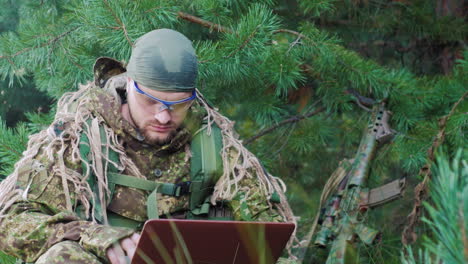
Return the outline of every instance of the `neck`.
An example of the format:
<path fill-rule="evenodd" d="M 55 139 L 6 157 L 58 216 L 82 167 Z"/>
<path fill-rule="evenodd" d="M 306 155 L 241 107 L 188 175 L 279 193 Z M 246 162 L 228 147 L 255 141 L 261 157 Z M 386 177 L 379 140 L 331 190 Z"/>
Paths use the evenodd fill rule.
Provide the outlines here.
<path fill-rule="evenodd" d="M 121 109 L 121 113 L 123 118 L 127 121 L 134 127 L 136 127 L 135 123 L 134 122 L 132 117 L 131 116 L 129 108 L 128 103 L 124 104 L 122 104 Z"/>

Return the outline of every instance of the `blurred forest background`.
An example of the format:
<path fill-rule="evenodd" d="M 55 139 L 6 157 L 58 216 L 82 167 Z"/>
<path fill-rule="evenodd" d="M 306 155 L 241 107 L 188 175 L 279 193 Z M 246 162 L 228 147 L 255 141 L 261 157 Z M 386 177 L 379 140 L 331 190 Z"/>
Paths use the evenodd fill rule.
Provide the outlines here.
<path fill-rule="evenodd" d="M 405 197 L 368 214 L 369 224 L 383 232 L 382 242 L 361 248 L 361 263 L 429 263 L 439 258 L 445 263 L 462 263 L 468 259 L 468 201 L 467 158 L 468 105 L 466 98 L 468 80 L 466 2 L 462 0 L 207 0 L 181 1 L 148 0 L 134 1 L 112 0 L 0 0 L 0 179 L 8 175 L 26 146 L 28 135 L 46 128 L 53 118 L 55 104 L 61 95 L 91 80 L 93 63 L 98 57 L 105 56 L 128 62 L 132 43 L 143 34 L 156 28 L 171 28 L 181 32 L 194 41 L 200 63 L 198 86 L 211 103 L 236 123 L 236 130 L 248 148 L 257 155 L 271 173 L 282 178 L 287 183 L 290 202 L 299 220 L 299 237 L 304 238 L 309 231 L 319 208 L 319 202 L 324 184 L 342 159 L 354 157 L 370 114 L 355 102 L 357 94 L 377 100 L 387 100 L 387 107 L 392 113 L 390 124 L 397 133 L 392 142 L 379 149 L 371 167 L 369 185 L 374 187 L 402 177 L 408 179 Z M 426 219 L 415 226 L 414 233 L 419 238 L 409 251 L 402 245 L 401 237 L 414 204 L 415 186 L 422 181 L 430 187 L 423 196 L 427 203 L 421 216 Z M 303 259 L 305 263 L 323 263 L 328 251 L 314 247 L 312 242 Z M 442 149 L 445 154 L 432 175 L 430 166 Z"/>

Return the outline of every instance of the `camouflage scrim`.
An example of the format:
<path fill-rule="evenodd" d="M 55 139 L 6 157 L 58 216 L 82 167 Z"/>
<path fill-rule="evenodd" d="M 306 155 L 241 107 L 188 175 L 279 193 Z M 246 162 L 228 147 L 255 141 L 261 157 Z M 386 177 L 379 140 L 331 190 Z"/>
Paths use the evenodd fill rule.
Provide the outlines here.
<path fill-rule="evenodd" d="M 127 67 L 128 76 L 138 83 L 154 90 L 172 92 L 186 92 L 195 89 L 198 67 L 195 51 L 190 40 L 180 33 L 169 29 L 159 29 L 150 32 L 137 39 L 133 49 L 131 58 Z"/>
<path fill-rule="evenodd" d="M 58 161 L 47 156 L 42 150 L 28 162 L 24 164 L 18 174 L 17 188 L 25 189 L 29 187 L 28 200 L 17 202 L 9 211 L 9 215 L 0 221 L 0 250 L 28 262 L 49 263 L 107 263 L 106 250 L 114 243 L 132 234 L 134 229 L 103 225 L 92 221 L 91 217 L 87 218 L 80 211 L 83 207 L 76 195 L 81 193 L 76 190 L 73 182 L 67 182 L 73 211 L 67 210 L 63 180 L 53 169 Z M 94 116 L 99 118 L 104 126 L 113 131 L 125 147 L 125 157 L 131 160 L 147 180 L 171 183 L 187 182 L 190 178 L 191 153 L 188 151 L 192 135 L 205 114 L 202 107 L 194 106 L 189 117 L 194 128 L 190 128 L 186 125 L 179 129 L 172 141 L 165 145 L 157 146 L 146 144 L 138 132 L 129 122 L 122 118 L 120 111 L 122 99 L 116 91 L 125 91 L 125 72 L 109 79 L 102 89 L 93 85 L 83 87 L 87 101 L 86 106 Z M 253 194 L 247 197 L 239 195 L 232 200 L 225 203 L 231 209 L 236 220 L 273 221 L 284 221 L 276 208 L 270 208 L 255 178 L 244 178 L 238 183 L 241 188 Z M 149 192 L 124 186 L 117 186 L 107 206 L 107 211 L 140 222 L 147 220 L 146 203 Z M 68 136 L 62 138 L 64 146 L 63 161 L 69 174 L 82 175 L 82 163 L 72 157 L 70 138 L 66 131 L 77 124 L 75 119 L 53 127 L 56 134 Z M 177 197 L 160 194 L 158 198 L 159 215 L 172 214 L 188 210 L 188 195 Z M 49 143 L 44 141 L 39 148 L 44 149 Z M 130 171 L 124 169 L 123 174 L 131 175 Z M 75 102 L 80 103 L 81 98 L 77 98 Z"/>

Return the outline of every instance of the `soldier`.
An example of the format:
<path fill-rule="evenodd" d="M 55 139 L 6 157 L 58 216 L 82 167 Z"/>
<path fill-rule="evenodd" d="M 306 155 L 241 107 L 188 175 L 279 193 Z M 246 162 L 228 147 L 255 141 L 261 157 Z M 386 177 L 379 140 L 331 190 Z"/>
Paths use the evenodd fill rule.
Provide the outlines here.
<path fill-rule="evenodd" d="M 280 180 L 268 175 L 259 162 L 237 139 L 233 130 L 233 123 L 209 106 L 195 87 L 197 72 L 197 59 L 191 43 L 185 36 L 173 30 L 162 29 L 149 32 L 136 41 L 127 67 L 111 58 L 99 58 L 94 67 L 95 81 L 80 88 L 77 92 L 67 93 L 59 100 L 54 121 L 49 128 L 31 137 L 23 157 L 15 166 L 15 170 L 0 186 L 0 250 L 30 263 L 125 263 L 125 257 L 132 258 L 139 238 L 138 232 L 147 219 L 161 217 L 200 219 L 218 217 L 240 220 L 279 221 L 293 222 L 294 218 L 284 195 L 284 186 Z"/>

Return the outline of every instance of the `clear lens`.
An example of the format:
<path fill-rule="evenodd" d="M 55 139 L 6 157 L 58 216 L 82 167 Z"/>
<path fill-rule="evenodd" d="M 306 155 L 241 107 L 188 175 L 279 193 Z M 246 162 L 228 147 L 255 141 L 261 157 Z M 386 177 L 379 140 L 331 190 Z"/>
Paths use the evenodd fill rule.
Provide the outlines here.
<path fill-rule="evenodd" d="M 184 100 L 179 100 L 184 102 L 176 103 L 172 103 L 168 102 L 164 103 L 163 100 L 160 100 L 145 93 L 139 89 L 136 82 L 133 82 L 134 86 L 140 99 L 142 106 L 152 113 L 156 114 L 167 109 L 173 115 L 179 115 L 184 113 L 192 104 L 196 95 L 194 92 L 191 97 Z"/>
<path fill-rule="evenodd" d="M 154 114 L 160 113 L 161 112 L 167 109 L 167 110 L 171 112 L 172 115 L 180 115 L 187 111 L 190 106 L 192 105 L 193 101 L 193 100 L 168 106 L 162 103 L 145 96 L 144 94 L 137 93 L 139 100 L 144 108 L 148 111 Z"/>
<path fill-rule="evenodd" d="M 171 105 L 169 108 L 172 113 L 176 114 L 180 114 L 186 111 L 191 105 L 193 101 L 187 101 L 189 102 L 185 102 Z"/>
<path fill-rule="evenodd" d="M 192 102 L 193 101 L 190 101 L 186 102 L 175 104 L 168 106 L 165 105 L 159 102 L 155 108 L 159 110 L 155 113 L 158 113 L 167 109 L 171 112 L 172 115 L 180 115 L 187 111 L 190 106 L 191 106 Z"/>

